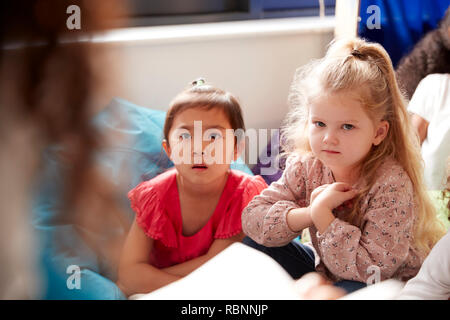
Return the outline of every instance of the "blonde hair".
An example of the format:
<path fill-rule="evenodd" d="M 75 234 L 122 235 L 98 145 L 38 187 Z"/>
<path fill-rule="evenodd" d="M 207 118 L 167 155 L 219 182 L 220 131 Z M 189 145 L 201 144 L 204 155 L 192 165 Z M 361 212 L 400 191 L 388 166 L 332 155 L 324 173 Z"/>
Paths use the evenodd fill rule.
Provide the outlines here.
<path fill-rule="evenodd" d="M 414 226 L 414 242 L 417 248 L 423 252 L 428 253 L 434 245 L 445 233 L 444 227 L 436 217 L 435 209 L 427 193 L 423 179 L 423 165 L 418 138 L 413 129 L 405 105 L 405 100 L 398 87 L 393 67 L 388 54 L 381 45 L 367 42 L 361 38 L 336 40 L 332 42 L 324 58 L 313 61 L 297 70 L 290 90 L 289 99 L 291 110 L 286 119 L 282 131 L 281 142 L 283 150 L 282 156 L 287 156 L 292 153 L 303 154 L 312 154 L 307 135 L 309 105 L 315 97 L 325 94 L 335 94 L 343 92 L 356 96 L 372 121 L 386 120 L 389 124 L 389 128 L 386 138 L 377 146 L 373 146 L 371 150 L 363 160 L 360 173 L 365 179 L 366 183 L 357 197 L 356 203 L 360 203 L 377 179 L 377 170 L 385 157 L 391 157 L 398 161 L 408 175 L 412 183 L 418 211 Z M 358 206 L 354 206 L 353 210 L 347 217 L 348 222 L 360 226 L 362 217 L 358 215 Z"/>
<path fill-rule="evenodd" d="M 448 158 L 447 156 L 446 167 L 446 184 L 445 188 L 442 192 L 443 199 L 446 201 L 447 201 L 446 207 L 448 214 L 448 218 L 450 221 L 450 155 Z"/>

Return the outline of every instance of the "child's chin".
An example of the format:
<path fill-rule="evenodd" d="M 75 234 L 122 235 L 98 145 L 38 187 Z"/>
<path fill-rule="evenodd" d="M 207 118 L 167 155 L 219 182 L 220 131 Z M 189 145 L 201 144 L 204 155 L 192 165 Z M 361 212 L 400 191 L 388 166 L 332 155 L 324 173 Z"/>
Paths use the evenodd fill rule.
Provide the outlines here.
<path fill-rule="evenodd" d="M 324 165 L 329 167 L 342 166 L 344 165 L 341 163 L 343 162 L 332 159 L 330 159 L 323 157 L 321 157 L 319 158 Z"/>

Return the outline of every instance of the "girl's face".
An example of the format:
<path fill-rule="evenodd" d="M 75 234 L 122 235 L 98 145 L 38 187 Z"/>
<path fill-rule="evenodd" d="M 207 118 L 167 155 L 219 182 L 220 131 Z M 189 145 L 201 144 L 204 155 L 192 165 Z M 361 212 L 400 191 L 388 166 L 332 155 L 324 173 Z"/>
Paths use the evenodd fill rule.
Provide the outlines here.
<path fill-rule="evenodd" d="M 389 127 L 388 122 L 384 121 L 380 121 L 376 124 L 371 120 L 359 102 L 348 94 L 342 93 L 318 97 L 314 100 L 310 106 L 308 124 L 308 135 L 311 148 L 313 153 L 317 157 L 327 166 L 332 169 L 335 168 L 340 170 L 345 169 L 351 170 L 359 167 L 361 162 L 371 150 L 372 145 L 376 145 L 380 144 L 387 134 Z"/>
<path fill-rule="evenodd" d="M 174 162 L 179 174 L 193 184 L 207 184 L 222 180 L 229 169 L 230 162 L 238 157 L 234 140 L 233 131 L 228 119 L 223 111 L 218 108 L 213 108 L 209 110 L 200 107 L 185 110 L 176 115 L 168 136 L 169 142 L 164 141 L 163 146 L 170 159 Z"/>

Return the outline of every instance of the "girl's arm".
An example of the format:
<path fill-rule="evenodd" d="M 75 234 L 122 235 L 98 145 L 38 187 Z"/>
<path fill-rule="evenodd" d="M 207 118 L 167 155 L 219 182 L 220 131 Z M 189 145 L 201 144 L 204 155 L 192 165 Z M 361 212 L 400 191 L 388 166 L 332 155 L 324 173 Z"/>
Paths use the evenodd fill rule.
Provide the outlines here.
<path fill-rule="evenodd" d="M 412 124 L 420 139 L 420 143 L 422 146 L 423 141 L 426 139 L 427 135 L 427 131 L 429 123 L 429 122 L 420 116 L 414 113 L 411 116 L 411 118 Z"/>
<path fill-rule="evenodd" d="M 357 195 L 357 192 L 351 188 L 349 184 L 341 182 L 337 182 L 332 184 L 322 186 L 315 189 L 311 197 L 311 203 L 310 208 L 311 218 L 316 228 L 320 233 L 324 233 L 332 222 L 334 221 L 335 217 L 332 212 L 333 209 L 340 206 Z"/>
<path fill-rule="evenodd" d="M 332 184 L 325 184 L 318 187 L 311 193 L 310 205 L 308 207 L 293 209 L 288 212 L 286 220 L 289 228 L 294 231 L 301 230 L 314 224 L 317 229 L 322 233 L 328 227 L 335 218 L 332 213 L 332 209 L 337 206 L 354 197 L 356 193 L 350 190 L 351 188 L 342 183 L 334 183 Z M 331 198 L 333 200 L 328 205 L 329 208 L 315 205 L 314 204 L 321 202 L 321 198 Z M 318 201 L 314 200 L 319 197 Z"/>
<path fill-rule="evenodd" d="M 153 239 L 149 238 L 139 226 L 135 220 L 131 227 L 123 248 L 119 264 L 117 286 L 128 296 L 137 293 L 147 293 L 155 290 L 181 278 L 180 276 L 168 273 L 152 266 L 148 263 L 149 255 L 153 247 Z"/>
<path fill-rule="evenodd" d="M 305 170 L 299 157 L 292 157 L 287 159 L 286 163 L 286 167 L 280 180 L 273 183 L 259 195 L 254 198 L 243 211 L 242 216 L 242 223 L 243 231 L 256 242 L 265 246 L 282 246 L 288 244 L 291 240 L 300 235 L 302 230 L 312 225 L 309 212 L 306 208 L 302 208 L 298 203 L 301 199 L 302 195 L 306 194 L 305 179 Z"/>
<path fill-rule="evenodd" d="M 286 213 L 286 221 L 287 225 L 291 231 L 296 232 L 302 232 L 302 230 L 312 225 L 312 223 L 310 207 L 306 207 L 302 208 L 298 208 L 292 209 Z"/>
<path fill-rule="evenodd" d="M 370 198 L 364 200 L 359 211 L 364 215 L 361 228 L 340 219 L 336 218 L 324 229 L 319 226 L 319 231 L 317 235 L 318 249 L 321 253 L 322 261 L 332 274 L 343 279 L 365 282 L 374 279 L 384 280 L 392 277 L 403 264 L 408 257 L 411 246 L 411 240 L 413 235 L 414 209 L 413 186 L 401 167 L 392 166 L 388 172 L 391 176 L 387 174 L 381 174 L 379 179 L 372 188 Z M 316 218 L 315 215 L 321 212 L 312 212 L 313 222 Z M 315 204 L 312 205 L 314 211 Z M 320 200 L 319 196 L 316 200 Z"/>
<path fill-rule="evenodd" d="M 166 268 L 162 269 L 163 271 L 171 274 L 177 276 L 185 276 L 193 271 L 225 249 L 230 245 L 236 242 L 241 242 L 245 235 L 241 232 L 241 233 L 237 235 L 227 239 L 215 239 L 207 253 L 203 255 L 188 261 Z"/>

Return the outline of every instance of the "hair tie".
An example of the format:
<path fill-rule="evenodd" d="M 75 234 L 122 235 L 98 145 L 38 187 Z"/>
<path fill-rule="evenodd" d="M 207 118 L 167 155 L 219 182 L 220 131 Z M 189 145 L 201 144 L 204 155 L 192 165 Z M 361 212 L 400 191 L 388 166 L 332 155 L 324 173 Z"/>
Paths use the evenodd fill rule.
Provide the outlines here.
<path fill-rule="evenodd" d="M 193 86 L 198 86 L 206 84 L 206 82 L 204 78 L 199 78 L 195 80 L 191 83 L 192 85 Z"/>
<path fill-rule="evenodd" d="M 359 50 L 355 49 L 354 48 L 351 52 L 351 56 L 352 55 L 355 57 L 362 59 L 364 56 Z"/>

